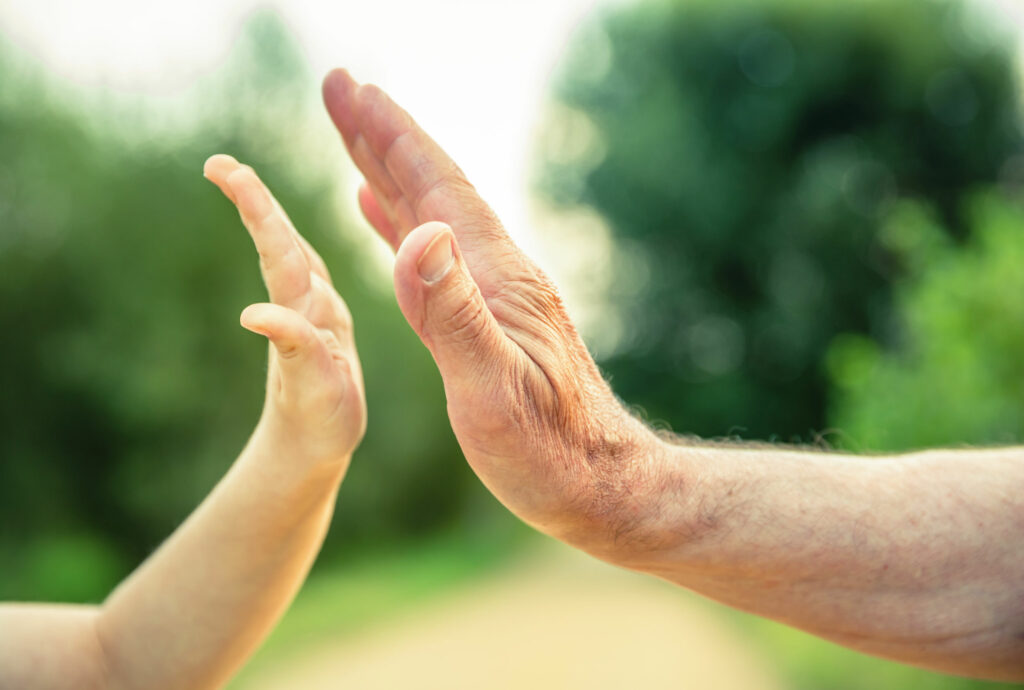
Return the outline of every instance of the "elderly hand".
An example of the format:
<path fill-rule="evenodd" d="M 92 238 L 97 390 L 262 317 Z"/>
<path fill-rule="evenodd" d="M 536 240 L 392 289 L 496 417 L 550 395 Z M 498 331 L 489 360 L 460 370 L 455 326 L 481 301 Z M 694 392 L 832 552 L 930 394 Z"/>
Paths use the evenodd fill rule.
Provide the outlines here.
<path fill-rule="evenodd" d="M 357 84 L 345 70 L 336 70 L 325 78 L 323 93 L 326 106 L 352 157 L 367 180 L 358 197 L 365 216 L 397 253 L 394 278 L 398 302 L 407 320 L 431 352 L 443 378 L 451 424 L 470 465 L 493 494 L 522 519 L 547 533 L 609 558 L 660 508 L 654 501 L 638 499 L 649 487 L 664 482 L 650 458 L 659 445 L 655 436 L 624 409 L 611 392 L 568 317 L 553 283 L 511 240 L 499 221 L 456 165 L 418 125 L 377 86 Z"/>
<path fill-rule="evenodd" d="M 780 447 L 664 442 L 626 412 L 611 393 L 572 326 L 550 280 L 516 247 L 459 169 L 415 123 L 378 88 L 358 85 L 340 69 L 326 77 L 323 98 L 367 184 L 359 193 L 363 213 L 396 251 L 395 286 L 402 312 L 430 350 L 443 377 L 452 425 L 469 463 L 492 492 L 516 514 L 543 531 L 615 563 L 657 575 L 735 607 L 787 623 L 864 652 L 951 673 L 1010 680 L 1024 680 L 1024 647 L 1021 642 L 1024 491 L 1024 449 L 931 451 L 901 456 L 862 458 Z"/>

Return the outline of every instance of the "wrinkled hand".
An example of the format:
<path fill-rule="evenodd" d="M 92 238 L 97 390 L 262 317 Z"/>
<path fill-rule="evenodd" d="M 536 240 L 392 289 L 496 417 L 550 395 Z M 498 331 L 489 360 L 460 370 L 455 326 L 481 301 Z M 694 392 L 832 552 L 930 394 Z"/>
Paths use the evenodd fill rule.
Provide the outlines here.
<path fill-rule="evenodd" d="M 493 494 L 522 519 L 548 533 L 600 555 L 643 523 L 654 506 L 636 495 L 659 478 L 650 457 L 656 447 L 656 437 L 625 411 L 610 391 L 568 317 L 553 283 L 510 239 L 502 225 L 455 164 L 402 109 L 375 85 L 359 85 L 342 69 L 326 77 L 322 90 L 328 111 L 367 182 L 360 190 L 359 203 L 367 219 L 397 253 L 394 278 L 398 302 L 407 320 L 431 352 L 443 378 L 451 424 L 470 465 Z"/>
<path fill-rule="evenodd" d="M 249 330 L 265 336 L 271 341 L 266 403 L 255 435 L 291 458 L 303 458 L 312 462 L 338 463 L 343 471 L 365 431 L 366 413 L 362 375 L 353 337 L 352 320 L 348 308 L 333 286 L 324 262 L 309 243 L 297 232 L 285 213 L 252 169 L 225 155 L 215 155 L 206 162 L 203 173 L 235 204 L 259 254 L 261 271 L 272 303 L 254 304 L 242 311 L 241 324 Z"/>

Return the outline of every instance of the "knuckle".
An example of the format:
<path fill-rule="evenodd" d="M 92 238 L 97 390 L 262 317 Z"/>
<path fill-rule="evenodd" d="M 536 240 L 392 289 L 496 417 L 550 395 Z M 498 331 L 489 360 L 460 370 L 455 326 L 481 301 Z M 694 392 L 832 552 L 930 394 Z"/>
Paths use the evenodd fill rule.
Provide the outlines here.
<path fill-rule="evenodd" d="M 310 275 L 302 262 L 298 261 L 296 255 L 284 254 L 286 255 L 270 256 L 261 261 L 261 268 L 266 281 L 273 284 L 267 287 L 281 288 L 296 292 L 303 292 L 311 288 Z"/>
<path fill-rule="evenodd" d="M 301 344 L 295 341 L 290 341 L 276 346 L 280 357 L 285 360 L 292 360 L 298 357 L 301 353 L 303 348 Z"/>
<path fill-rule="evenodd" d="M 271 201 L 268 208 L 257 215 L 251 217 L 251 227 L 253 232 L 264 233 L 276 231 L 278 225 L 283 221 L 281 214 Z"/>
<path fill-rule="evenodd" d="M 257 246 L 257 251 L 259 256 L 261 268 L 265 270 L 271 270 L 282 267 L 287 268 L 294 268 L 298 263 L 295 259 L 295 254 L 289 246 L 281 247 L 267 246 L 263 246 Z"/>
<path fill-rule="evenodd" d="M 440 325 L 442 331 L 448 339 L 458 342 L 469 342 L 479 339 L 483 332 L 485 327 L 484 311 L 485 307 L 481 300 L 477 298 L 471 298 L 464 301 L 452 312 L 444 317 Z"/>
<path fill-rule="evenodd" d="M 293 360 L 299 357 L 311 347 L 317 337 L 307 327 L 280 343 L 274 343 L 280 357 L 285 360 Z"/>
<path fill-rule="evenodd" d="M 476 212 L 485 210 L 487 218 L 500 226 L 492 211 L 481 201 L 476 189 L 454 162 L 448 161 L 438 169 L 431 171 L 424 169 L 421 183 L 411 196 L 412 207 L 418 212 L 422 212 L 435 202 L 435 195 L 440 200 L 446 198 L 456 200 L 460 206 Z M 434 167 L 436 163 L 430 162 L 423 167 Z"/>
<path fill-rule="evenodd" d="M 300 355 L 305 348 L 306 343 L 300 340 L 291 340 L 278 346 L 278 353 L 282 359 L 294 359 Z"/>

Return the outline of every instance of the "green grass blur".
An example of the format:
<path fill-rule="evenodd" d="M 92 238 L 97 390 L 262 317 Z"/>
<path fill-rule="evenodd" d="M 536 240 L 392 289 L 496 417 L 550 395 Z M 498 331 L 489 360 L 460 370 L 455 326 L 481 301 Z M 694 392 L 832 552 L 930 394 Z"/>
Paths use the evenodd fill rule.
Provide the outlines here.
<path fill-rule="evenodd" d="M 1011 690 L 1022 687 L 1016 683 L 998 683 L 939 674 L 888 661 L 866 656 L 774 622 L 732 612 L 737 624 L 752 642 L 758 646 L 770 657 L 786 679 L 791 690 L 870 690 L 893 689 L 934 690 Z"/>

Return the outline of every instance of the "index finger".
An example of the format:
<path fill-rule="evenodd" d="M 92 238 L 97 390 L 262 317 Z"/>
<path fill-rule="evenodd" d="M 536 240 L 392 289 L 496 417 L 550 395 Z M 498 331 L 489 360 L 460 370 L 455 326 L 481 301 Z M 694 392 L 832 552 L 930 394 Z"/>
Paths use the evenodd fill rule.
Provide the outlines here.
<path fill-rule="evenodd" d="M 347 72 L 339 69 L 328 74 L 323 85 L 324 102 L 332 119 L 353 155 L 354 161 L 373 186 L 380 187 L 381 170 L 386 171 L 386 178 L 400 191 L 401 199 L 388 199 L 398 216 L 405 206 L 409 217 L 396 228 L 399 242 L 417 225 L 430 221 L 441 221 L 452 227 L 472 264 L 476 264 L 473 255 L 487 252 L 486 246 L 498 235 L 504 236 L 503 228 L 494 213 L 478 194 L 461 170 L 434 140 L 430 138 L 408 113 L 376 86 L 357 84 Z"/>
<path fill-rule="evenodd" d="M 237 203 L 233 192 L 226 182 L 228 176 L 235 170 L 243 166 L 234 157 L 224 154 L 217 154 L 210 157 L 204 165 L 204 176 L 218 186 L 221 190 L 233 203 Z M 304 237 L 296 229 L 281 206 L 275 199 L 275 203 L 287 222 L 297 243 L 304 254 L 311 271 L 330 283 L 332 282 L 328 268 L 320 255 Z"/>
<path fill-rule="evenodd" d="M 266 187 L 251 168 L 239 164 L 228 156 L 211 158 L 206 167 L 207 176 L 218 185 L 235 204 L 259 254 L 261 270 L 271 301 L 292 308 L 303 309 L 309 306 L 311 290 L 310 266 L 302 249 L 296 240 L 294 231 L 289 220 Z"/>

